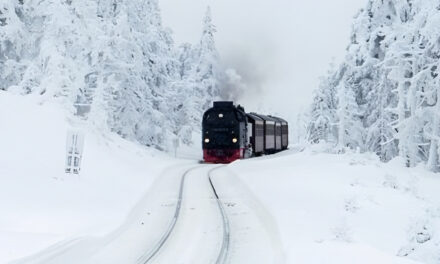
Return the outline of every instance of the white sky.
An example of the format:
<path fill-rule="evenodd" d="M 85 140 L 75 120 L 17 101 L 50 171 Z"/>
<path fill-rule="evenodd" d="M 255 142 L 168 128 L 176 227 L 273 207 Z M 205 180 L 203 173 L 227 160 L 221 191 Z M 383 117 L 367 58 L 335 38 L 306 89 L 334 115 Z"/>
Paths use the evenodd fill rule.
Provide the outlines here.
<path fill-rule="evenodd" d="M 217 28 L 216 42 L 223 62 L 226 66 L 234 68 L 243 76 L 248 88 L 240 102 L 244 105 L 247 111 L 255 111 L 263 109 L 290 119 L 294 118 L 296 113 L 310 104 L 313 91 L 319 84 L 319 77 L 325 74 L 333 58 L 339 63 L 344 56 L 345 49 L 348 44 L 353 16 L 366 4 L 367 0 L 204 0 L 160 0 L 164 25 L 172 29 L 177 43 L 187 42 L 194 43 L 200 39 L 203 16 L 208 5 L 211 7 L 214 23 Z"/>

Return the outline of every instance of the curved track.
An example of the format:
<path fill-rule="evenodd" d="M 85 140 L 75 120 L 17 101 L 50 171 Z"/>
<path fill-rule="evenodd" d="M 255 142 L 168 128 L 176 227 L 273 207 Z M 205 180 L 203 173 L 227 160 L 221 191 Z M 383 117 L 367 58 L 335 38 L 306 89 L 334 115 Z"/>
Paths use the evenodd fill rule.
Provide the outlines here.
<path fill-rule="evenodd" d="M 215 196 L 222 216 L 223 224 L 223 237 L 222 246 L 218 257 L 216 261 L 216 264 L 221 264 L 226 263 L 227 258 L 229 250 L 230 240 L 230 233 L 229 220 L 226 213 L 225 209 L 219 197 L 214 185 L 212 181 L 212 177 L 211 173 L 215 170 L 216 170 L 222 167 L 221 166 L 216 168 L 212 169 L 208 172 L 209 181 Z"/>
<path fill-rule="evenodd" d="M 277 227 L 269 213 L 247 187 L 227 166 L 197 165 L 193 163 L 173 166 L 166 170 L 152 185 L 150 189 L 134 208 L 123 224 L 117 229 L 102 237 L 87 237 L 61 244 L 16 262 L 30 264 L 71 264 L 82 263 L 86 264 L 101 263 L 115 264 L 124 263 L 149 264 L 156 263 L 220 264 L 233 263 L 285 263 Z"/>
<path fill-rule="evenodd" d="M 139 258 L 138 263 L 143 264 L 149 263 L 152 258 L 158 253 L 170 236 L 175 226 L 180 214 L 183 196 L 183 192 L 184 188 L 185 180 L 188 174 L 192 171 L 198 168 L 196 166 L 195 168 L 191 168 L 186 171 L 185 172 L 182 177 L 179 189 L 179 193 L 177 201 L 176 209 L 171 222 L 169 226 L 166 231 L 155 246 L 148 252 L 146 254 Z"/>
<path fill-rule="evenodd" d="M 169 240 L 172 235 L 181 214 L 182 208 L 182 204 L 184 196 L 185 183 L 189 174 L 195 170 L 203 168 L 206 166 L 200 166 L 194 168 L 188 169 L 183 175 L 181 180 L 179 189 L 179 193 L 175 210 L 173 217 L 168 228 L 163 234 L 160 239 L 154 247 L 144 255 L 138 259 L 138 264 L 145 264 L 154 263 L 155 256 L 158 256 L 161 250 L 167 251 L 164 247 Z M 208 171 L 208 180 L 216 201 L 222 220 L 223 237 L 221 247 L 215 262 L 217 264 L 225 264 L 228 257 L 229 248 L 230 244 L 230 233 L 229 220 L 224 207 L 222 203 L 215 187 L 211 178 L 212 177 L 211 173 L 216 170 L 224 166 L 218 166 Z"/>

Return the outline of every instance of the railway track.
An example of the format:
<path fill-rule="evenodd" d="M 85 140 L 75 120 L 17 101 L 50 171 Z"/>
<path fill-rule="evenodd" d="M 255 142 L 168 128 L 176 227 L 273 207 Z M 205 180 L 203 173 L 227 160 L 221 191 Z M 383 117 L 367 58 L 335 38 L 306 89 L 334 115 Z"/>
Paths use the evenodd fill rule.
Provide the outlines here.
<path fill-rule="evenodd" d="M 138 259 L 137 264 L 148 264 L 153 263 L 154 258 L 159 255 L 159 252 L 163 249 L 167 242 L 170 238 L 175 228 L 182 210 L 182 203 L 184 196 L 185 183 L 189 174 L 198 169 L 204 168 L 206 166 L 200 166 L 191 168 L 184 172 L 180 183 L 178 196 L 175 211 L 172 219 L 168 227 L 154 247 L 145 254 Z M 229 220 L 224 207 L 221 201 L 214 184 L 212 178 L 212 172 L 219 169 L 224 166 L 218 166 L 214 168 L 209 170 L 208 173 L 209 186 L 210 186 L 215 197 L 222 220 L 223 225 L 222 227 L 223 231 L 223 235 L 222 244 L 220 250 L 216 259 L 215 264 L 225 264 L 228 257 L 230 241 L 230 233 Z"/>
<path fill-rule="evenodd" d="M 222 246 L 220 252 L 216 261 L 216 264 L 221 264 L 226 263 L 227 258 L 229 249 L 230 241 L 230 233 L 229 220 L 226 213 L 225 209 L 219 197 L 212 180 L 212 172 L 222 167 L 222 166 L 210 170 L 208 173 L 208 176 L 210 184 L 215 196 L 222 216 L 223 226 L 223 237 Z"/>

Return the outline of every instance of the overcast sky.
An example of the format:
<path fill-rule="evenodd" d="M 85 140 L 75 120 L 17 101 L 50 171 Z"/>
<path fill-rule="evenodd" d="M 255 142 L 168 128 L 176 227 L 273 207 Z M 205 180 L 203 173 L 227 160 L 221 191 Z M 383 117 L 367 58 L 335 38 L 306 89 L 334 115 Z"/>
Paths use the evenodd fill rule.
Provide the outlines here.
<path fill-rule="evenodd" d="M 208 5 L 211 7 L 214 23 L 217 28 L 216 43 L 223 63 L 227 66 L 236 69 L 243 77 L 248 86 L 244 96 L 239 100 L 248 111 L 264 110 L 279 114 L 291 120 L 296 113 L 310 104 L 313 91 L 319 84 L 319 77 L 325 74 L 332 60 L 339 62 L 343 59 L 346 46 L 348 45 L 352 19 L 359 9 L 363 7 L 367 0 L 225 0 L 160 0 L 164 25 L 171 28 L 177 43 L 187 42 L 194 43 L 200 39 L 203 16 Z"/>

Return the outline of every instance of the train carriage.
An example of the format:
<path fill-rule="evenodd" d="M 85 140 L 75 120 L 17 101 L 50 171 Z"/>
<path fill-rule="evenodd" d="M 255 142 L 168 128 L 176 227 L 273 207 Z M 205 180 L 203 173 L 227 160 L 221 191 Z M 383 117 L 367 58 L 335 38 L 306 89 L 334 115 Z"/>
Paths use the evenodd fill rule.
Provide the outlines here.
<path fill-rule="evenodd" d="M 275 120 L 275 147 L 276 151 L 281 151 L 282 149 L 282 131 L 281 122 L 275 118 L 271 117 L 272 118 Z"/>
<path fill-rule="evenodd" d="M 276 152 L 277 151 L 276 146 L 276 120 L 268 116 L 252 113 L 256 115 L 262 119 L 264 123 L 265 145 L 265 154 L 272 154 Z"/>
<path fill-rule="evenodd" d="M 252 152 L 255 156 L 259 156 L 263 154 L 264 154 L 265 148 L 265 143 L 264 124 L 264 120 L 252 113 L 248 113 L 250 114 L 247 114 L 248 122 L 248 133 L 249 143 L 251 144 L 252 148 Z"/>
<path fill-rule="evenodd" d="M 281 148 L 282 150 L 286 150 L 288 147 L 288 122 L 285 120 L 281 118 L 273 116 L 269 116 L 272 117 L 274 119 L 278 120 L 279 123 L 281 127 L 279 132 L 281 137 Z"/>

